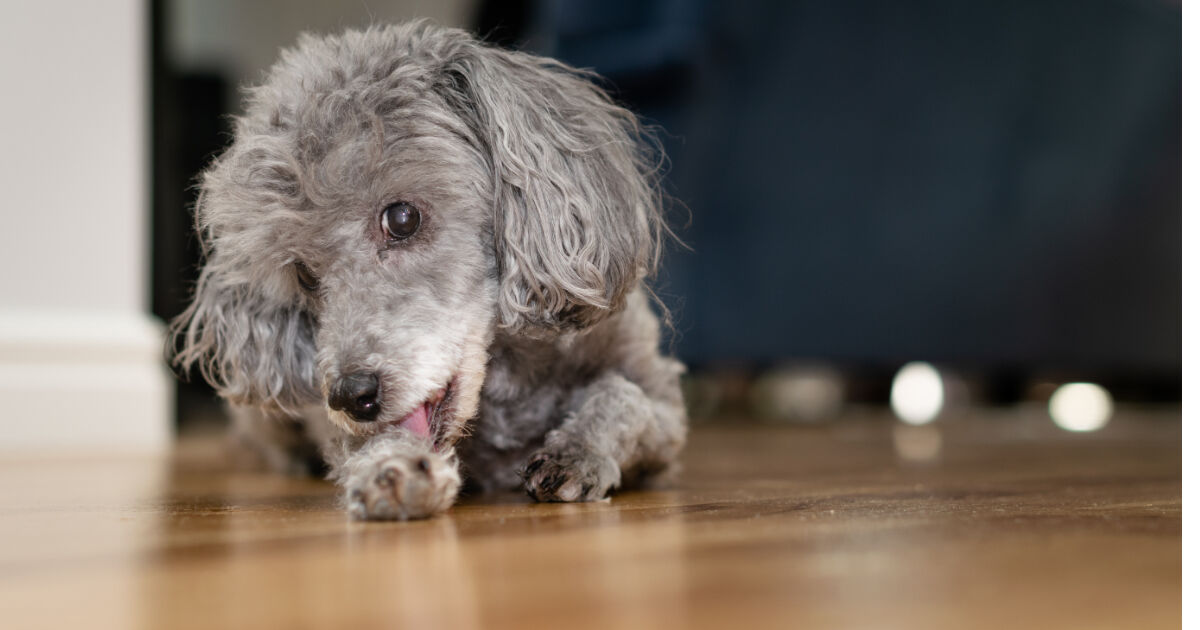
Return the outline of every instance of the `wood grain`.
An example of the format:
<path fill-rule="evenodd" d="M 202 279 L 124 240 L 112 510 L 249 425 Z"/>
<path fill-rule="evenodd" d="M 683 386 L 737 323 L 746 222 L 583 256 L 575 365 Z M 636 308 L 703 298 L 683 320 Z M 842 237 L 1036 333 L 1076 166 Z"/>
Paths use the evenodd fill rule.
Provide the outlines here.
<path fill-rule="evenodd" d="M 871 411 L 823 427 L 763 427 L 740 422 L 695 428 L 681 479 L 672 487 L 619 494 L 609 504 L 532 504 L 519 495 L 467 500 L 439 519 L 409 523 L 349 522 L 335 506 L 328 483 L 231 469 L 218 439 L 188 438 L 168 458 L 28 457 L 0 462 L 0 603 L 5 627 L 170 628 L 498 628 L 523 627 L 604 628 L 852 627 L 857 628 L 1151 628 L 1180 626 L 1181 528 L 1179 413 L 1175 411 L 1123 412 L 1103 432 L 1087 435 L 1065 435 L 1035 413 L 1016 411 L 952 418 L 934 427 L 903 427 Z"/>

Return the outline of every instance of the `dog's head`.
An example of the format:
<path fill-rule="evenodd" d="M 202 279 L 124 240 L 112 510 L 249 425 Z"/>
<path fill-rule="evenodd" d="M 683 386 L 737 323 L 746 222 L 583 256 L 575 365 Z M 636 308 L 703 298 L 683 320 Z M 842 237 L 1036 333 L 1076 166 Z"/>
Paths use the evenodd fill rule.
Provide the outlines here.
<path fill-rule="evenodd" d="M 305 37 L 275 65 L 264 84 L 249 91 L 245 115 L 237 120 L 234 142 L 203 175 L 196 219 L 206 258 L 190 307 L 173 323 L 175 363 L 185 370 L 195 366 L 229 400 L 290 410 L 325 401 L 332 421 L 354 436 L 404 428 L 452 444 L 476 411 L 491 341 L 496 333 L 544 337 L 590 326 L 621 307 L 627 291 L 655 266 L 662 227 L 653 151 L 635 117 L 611 101 L 585 74 L 553 61 L 481 45 L 464 32 L 417 23 L 322 38 Z"/>

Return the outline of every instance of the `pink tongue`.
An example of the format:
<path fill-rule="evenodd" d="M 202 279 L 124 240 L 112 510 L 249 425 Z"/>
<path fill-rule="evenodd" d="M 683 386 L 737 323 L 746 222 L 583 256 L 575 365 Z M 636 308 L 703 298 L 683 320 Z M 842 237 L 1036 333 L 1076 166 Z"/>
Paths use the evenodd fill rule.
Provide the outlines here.
<path fill-rule="evenodd" d="M 406 429 L 421 437 L 429 437 L 430 433 L 429 418 L 429 410 L 427 404 L 421 404 L 401 421 L 401 426 Z"/>

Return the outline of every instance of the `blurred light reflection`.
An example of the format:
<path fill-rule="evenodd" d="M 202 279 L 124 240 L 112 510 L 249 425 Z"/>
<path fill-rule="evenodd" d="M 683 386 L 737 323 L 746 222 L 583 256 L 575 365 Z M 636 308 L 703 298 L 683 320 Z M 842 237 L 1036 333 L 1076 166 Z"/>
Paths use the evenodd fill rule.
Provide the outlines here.
<path fill-rule="evenodd" d="M 1067 383 L 1058 388 L 1049 399 L 1049 412 L 1055 424 L 1065 430 L 1075 432 L 1085 432 L 1098 430 L 1107 424 L 1113 412 L 1113 401 L 1108 391 L 1101 386 L 1091 383 Z"/>
<path fill-rule="evenodd" d="M 895 376 L 891 391 L 891 405 L 894 412 L 901 421 L 911 425 L 922 425 L 933 421 L 941 412 L 945 398 L 945 389 L 942 377 L 932 365 L 924 362 L 912 362 L 902 367 Z"/>
<path fill-rule="evenodd" d="M 845 389 L 842 379 L 834 369 L 819 365 L 786 367 L 773 370 L 757 380 L 751 393 L 751 401 L 757 414 L 768 418 L 804 422 L 815 422 L 835 417 L 844 403 Z"/>
<path fill-rule="evenodd" d="M 942 446 L 942 438 L 940 430 L 935 425 L 927 425 L 917 426 L 898 424 L 893 427 L 893 442 L 896 453 L 901 460 L 912 462 L 926 462 L 936 459 L 940 454 Z"/>

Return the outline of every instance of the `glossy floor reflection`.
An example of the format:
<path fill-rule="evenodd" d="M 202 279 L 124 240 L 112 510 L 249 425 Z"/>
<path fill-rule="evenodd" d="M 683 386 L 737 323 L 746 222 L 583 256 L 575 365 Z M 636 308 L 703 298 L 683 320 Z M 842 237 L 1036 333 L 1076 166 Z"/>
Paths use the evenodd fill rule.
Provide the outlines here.
<path fill-rule="evenodd" d="M 336 510 L 328 484 L 232 470 L 215 439 L 185 439 L 171 458 L 27 458 L 0 462 L 0 597 L 6 627 L 170 628 L 357 627 L 571 628 L 768 627 L 1010 628 L 1014 627 L 1177 628 L 1180 622 L 1180 447 L 1178 411 L 1119 411 L 1104 431 L 1069 435 L 1035 412 L 973 413 L 920 427 L 900 426 L 878 411 L 863 412 L 822 427 L 700 426 L 693 433 L 683 477 L 672 488 L 621 494 L 606 504 L 536 505 L 517 495 L 470 500 L 432 521 L 391 524 L 349 522 Z"/>

